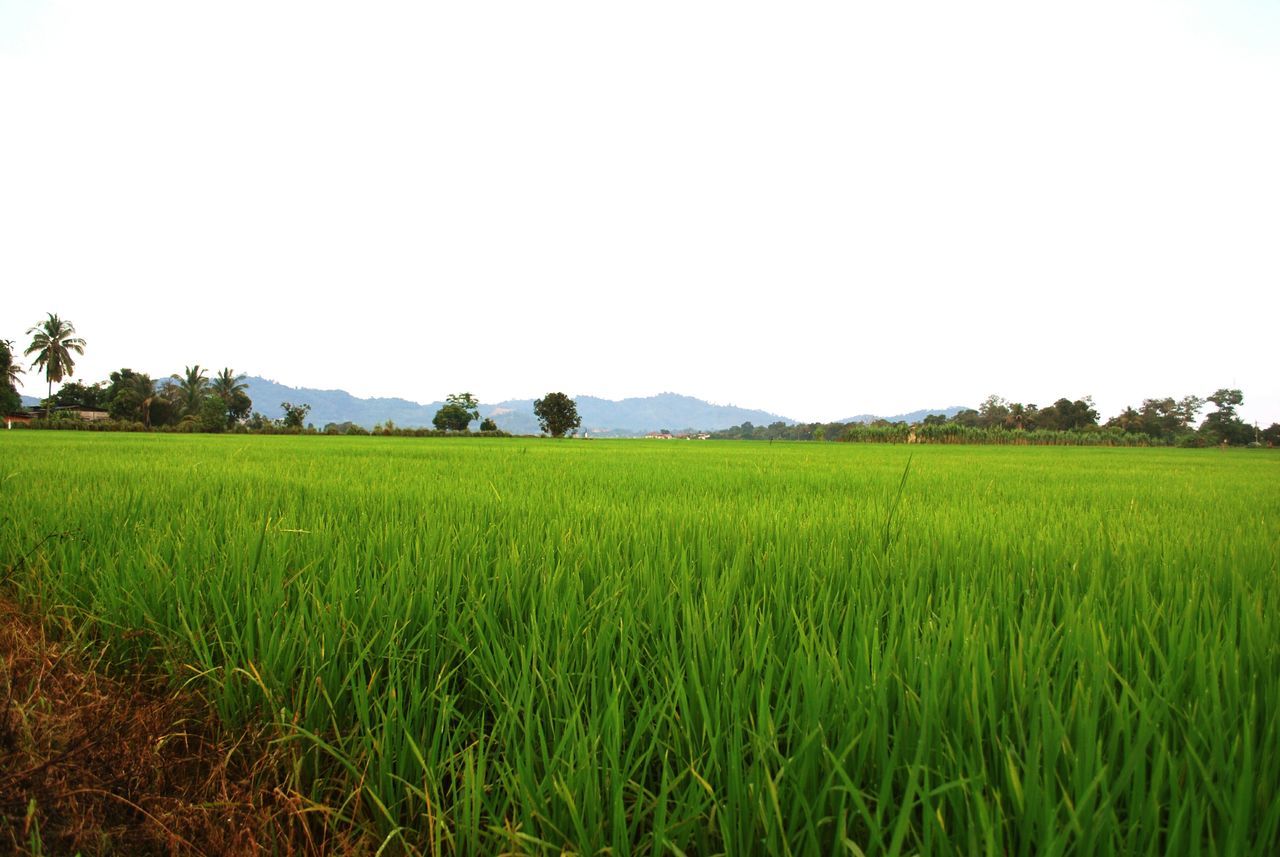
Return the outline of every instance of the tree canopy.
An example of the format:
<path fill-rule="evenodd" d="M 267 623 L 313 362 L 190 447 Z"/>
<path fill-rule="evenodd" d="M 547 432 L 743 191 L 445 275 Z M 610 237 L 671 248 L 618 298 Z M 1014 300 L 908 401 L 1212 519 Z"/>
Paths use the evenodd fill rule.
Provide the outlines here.
<path fill-rule="evenodd" d="M 36 355 L 32 368 L 38 368 L 44 372 L 48 385 L 48 395 L 52 399 L 52 384 L 74 374 L 74 361 L 71 353 L 82 355 L 86 344 L 83 339 L 75 336 L 75 327 L 68 321 L 61 320 L 56 314 L 49 313 L 46 320 L 28 329 L 27 333 L 34 338 L 25 352 L 26 356 Z"/>
<path fill-rule="evenodd" d="M 571 434 L 581 426 L 581 420 L 577 411 L 575 401 L 562 392 L 550 392 L 543 398 L 535 400 L 534 413 L 538 418 L 540 429 L 556 438 L 562 437 L 567 433 Z"/>
<path fill-rule="evenodd" d="M 174 374 L 170 376 L 174 388 L 173 395 L 175 401 L 184 416 L 193 416 L 200 413 L 206 393 L 209 388 L 209 382 L 205 374 L 205 370 L 197 365 L 185 367 L 183 375 Z"/>
<path fill-rule="evenodd" d="M 433 425 L 438 429 L 444 431 L 466 431 L 472 421 L 479 419 L 479 401 L 469 392 L 449 394 L 446 398 L 445 404 L 438 410 L 433 419 Z"/>
<path fill-rule="evenodd" d="M 244 374 L 237 374 L 230 367 L 222 369 L 215 377 L 210 386 L 211 395 L 220 402 L 223 408 L 226 426 L 230 427 L 237 422 L 248 418 L 252 409 L 252 401 L 247 394 L 247 386 L 244 382 L 245 378 Z"/>
<path fill-rule="evenodd" d="M 23 371 L 13 358 L 13 343 L 8 340 L 0 340 L 0 415 L 15 412 L 21 409 L 21 397 L 17 391 L 18 377 Z"/>
<path fill-rule="evenodd" d="M 281 407 L 284 413 L 282 421 L 282 425 L 287 428 L 302 428 L 304 424 L 306 417 L 311 408 L 310 404 L 305 404 L 295 405 L 287 401 L 281 403 Z"/>
<path fill-rule="evenodd" d="M 1237 416 L 1236 408 L 1245 402 L 1241 390 L 1222 388 L 1208 396 L 1207 400 L 1217 406 L 1217 410 L 1207 415 L 1202 430 L 1216 442 L 1235 445 L 1248 443 L 1254 440 L 1257 433 L 1254 428 L 1246 424 Z"/>

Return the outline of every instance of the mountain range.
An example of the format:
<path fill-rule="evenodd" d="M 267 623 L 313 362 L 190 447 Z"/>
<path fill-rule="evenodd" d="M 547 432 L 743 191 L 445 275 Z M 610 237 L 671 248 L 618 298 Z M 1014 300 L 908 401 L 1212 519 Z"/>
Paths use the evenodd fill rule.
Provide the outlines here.
<path fill-rule="evenodd" d="M 844 423 L 870 423 L 880 419 L 893 423 L 899 422 L 914 423 L 921 422 L 927 415 L 940 414 L 949 418 L 966 409 L 966 406 L 952 406 L 947 408 L 937 409 L 926 409 L 890 416 L 882 416 L 870 414 L 863 414 L 838 421 Z"/>
<path fill-rule="evenodd" d="M 582 395 L 575 399 L 584 432 L 592 436 L 631 437 L 665 429 L 675 432 L 689 429 L 715 431 L 749 423 L 765 425 L 780 421 L 793 424 L 795 420 L 763 410 L 713 404 L 697 398 L 667 392 L 652 396 L 614 400 Z M 430 427 L 435 414 L 444 402 L 421 403 L 401 398 L 359 398 L 345 391 L 292 387 L 258 376 L 247 376 L 245 381 L 254 409 L 275 420 L 283 415 L 280 402 L 311 405 L 307 421 L 321 428 L 328 423 L 351 422 L 369 428 L 389 420 L 402 427 Z M 538 434 L 540 430 L 533 409 L 534 399 L 517 399 L 479 405 L 480 416 L 493 419 L 500 429 L 515 434 Z M 952 416 L 963 408 L 956 406 L 881 417 L 865 413 L 839 422 L 870 422 L 882 418 L 894 422 L 918 422 L 931 412 Z M 24 407 L 38 407 L 39 398 L 22 396 Z"/>
<path fill-rule="evenodd" d="M 794 422 L 785 417 L 761 410 L 711 404 L 696 398 L 670 392 L 653 396 L 612 400 L 589 396 L 577 396 L 575 400 L 582 423 L 581 430 L 592 436 L 628 437 L 665 429 L 676 431 L 687 429 L 714 430 L 739 425 L 746 420 L 760 425 L 779 421 Z M 400 398 L 358 398 L 345 391 L 290 387 L 258 376 L 246 377 L 247 392 L 254 403 L 254 409 L 273 419 L 282 416 L 281 402 L 311 405 L 307 421 L 321 428 L 328 423 L 352 422 L 369 428 L 389 420 L 402 427 L 430 427 L 436 412 L 444 402 L 420 403 Z M 533 409 L 534 399 L 517 399 L 479 405 L 480 416 L 493 419 L 500 429 L 515 434 L 538 434 L 540 430 Z"/>

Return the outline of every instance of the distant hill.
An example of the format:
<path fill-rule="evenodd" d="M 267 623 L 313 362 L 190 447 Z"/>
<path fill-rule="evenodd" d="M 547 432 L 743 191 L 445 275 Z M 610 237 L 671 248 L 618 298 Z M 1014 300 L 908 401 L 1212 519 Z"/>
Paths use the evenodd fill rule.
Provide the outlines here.
<path fill-rule="evenodd" d="M 738 425 L 745 421 L 761 424 L 793 421 L 766 411 L 716 405 L 692 397 L 663 392 L 657 396 L 611 400 L 589 396 L 579 396 L 575 399 L 582 422 L 582 430 L 594 436 L 634 436 L 665 428 L 674 431 L 685 429 L 715 430 Z M 370 428 L 389 419 L 402 427 L 428 427 L 443 402 L 420 403 L 400 398 L 358 398 L 345 391 L 290 387 L 261 377 L 251 376 L 246 379 L 248 394 L 254 402 L 254 409 L 269 417 L 282 417 L 281 402 L 312 405 L 307 420 L 320 428 L 330 422 L 340 423 L 348 421 Z M 500 429 L 516 434 L 539 434 L 539 428 L 533 410 L 533 398 L 480 405 L 481 417 L 491 417 Z"/>
<path fill-rule="evenodd" d="M 584 432 L 594 436 L 630 437 L 664 429 L 676 432 L 688 429 L 714 431 L 738 426 L 747 421 L 759 426 L 781 421 L 792 424 L 796 421 L 767 411 L 714 404 L 693 397 L 666 392 L 653 396 L 612 400 L 589 396 L 575 397 Z M 343 390 L 292 387 L 258 376 L 248 376 L 245 380 L 254 409 L 275 420 L 283 416 L 280 402 L 311 405 L 307 421 L 320 428 L 329 423 L 351 422 L 369 428 L 389 420 L 402 427 L 430 427 L 436 411 L 444 404 L 440 401 L 421 403 L 401 398 L 359 398 Z M 481 417 L 491 417 L 502 430 L 517 434 L 539 434 L 532 398 L 480 405 Z M 945 408 L 920 410 L 886 417 L 864 413 L 839 422 L 870 422 L 882 418 L 892 422 L 919 422 L 928 414 L 939 413 L 950 417 L 963 409 L 962 405 Z M 23 395 L 23 407 L 37 407 L 41 399 Z"/>
<path fill-rule="evenodd" d="M 922 421 L 926 416 L 933 414 L 940 414 L 950 418 L 968 406 L 952 406 L 947 408 L 918 410 L 907 413 L 890 416 L 883 416 L 868 414 L 863 414 L 838 421 L 845 423 L 870 423 L 882 418 L 889 422 L 901 422 L 914 423 Z"/>

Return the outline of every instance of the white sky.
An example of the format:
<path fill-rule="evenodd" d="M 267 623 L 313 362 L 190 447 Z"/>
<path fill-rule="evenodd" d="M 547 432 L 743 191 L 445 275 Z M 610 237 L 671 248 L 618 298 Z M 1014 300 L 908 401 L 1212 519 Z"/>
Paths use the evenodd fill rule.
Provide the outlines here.
<path fill-rule="evenodd" d="M 1280 281 L 1280 4 L 1273 0 L 871 3 L 527 2 L 405 3 L 0 2 L 0 335 L 26 348 L 26 329 L 52 311 L 72 321 L 89 345 L 75 376 L 96 381 L 123 365 L 162 376 L 191 363 L 264 375 L 284 383 L 427 401 L 466 388 L 488 402 L 557 390 L 615 398 L 668 390 L 810 420 L 979 402 L 988 392 L 1029 403 L 1093 394 L 1105 417 L 1142 398 L 1243 388 L 1246 420 L 1280 421 L 1275 332 Z M 43 379 L 31 372 L 24 391 L 42 395 Z"/>

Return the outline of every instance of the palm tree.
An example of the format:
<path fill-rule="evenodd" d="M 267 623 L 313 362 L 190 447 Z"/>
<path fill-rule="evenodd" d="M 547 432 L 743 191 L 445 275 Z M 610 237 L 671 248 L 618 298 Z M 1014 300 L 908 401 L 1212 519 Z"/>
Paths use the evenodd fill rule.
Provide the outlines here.
<path fill-rule="evenodd" d="M 204 371 L 197 365 L 185 367 L 185 372 L 183 376 L 175 374 L 171 375 L 171 379 L 177 382 L 178 398 L 184 415 L 193 415 L 198 414 L 204 397 L 209 387 L 209 383 Z"/>
<path fill-rule="evenodd" d="M 1029 416 L 1029 409 L 1021 403 L 1010 403 L 1008 406 L 1008 414 L 1005 418 L 1005 426 L 1019 430 L 1024 430 Z"/>
<path fill-rule="evenodd" d="M 0 340 L 0 414 L 21 410 L 21 398 L 17 392 L 18 377 L 22 372 L 21 366 L 13 362 L 13 343 L 8 340 Z"/>
<path fill-rule="evenodd" d="M 56 314 L 50 313 L 45 321 L 30 328 L 27 333 L 34 336 L 32 342 L 25 352 L 26 356 L 37 354 L 31 367 L 41 369 L 45 372 L 49 387 L 48 394 L 52 399 L 52 383 L 74 375 L 74 362 L 71 357 L 71 351 L 82 355 L 84 351 L 85 341 L 75 336 L 74 326 L 69 322 L 61 320 Z"/>
<path fill-rule="evenodd" d="M 157 391 L 153 381 L 148 374 L 139 374 L 132 377 L 131 385 L 140 402 L 139 407 L 140 414 L 145 428 L 150 429 L 151 425 L 151 407 L 157 395 Z"/>
<path fill-rule="evenodd" d="M 235 401 L 238 396 L 243 396 L 248 388 L 244 381 L 246 375 L 234 373 L 231 368 L 225 368 L 215 376 L 210 388 L 213 394 L 219 397 L 223 401 L 227 415 L 229 426 L 235 418 Z"/>
<path fill-rule="evenodd" d="M 235 374 L 231 368 L 225 368 L 214 377 L 210 388 L 213 393 L 226 401 L 236 394 L 247 390 L 247 385 L 243 382 L 246 376 L 242 374 Z"/>
<path fill-rule="evenodd" d="M 0 384 L 7 384 L 16 389 L 19 382 L 19 375 L 24 374 L 21 365 L 13 361 L 13 342 L 9 340 L 0 340 Z"/>

